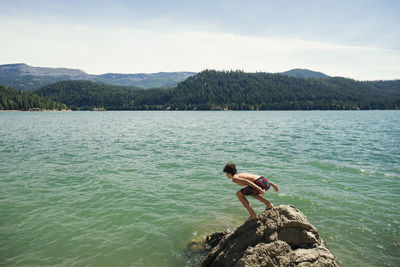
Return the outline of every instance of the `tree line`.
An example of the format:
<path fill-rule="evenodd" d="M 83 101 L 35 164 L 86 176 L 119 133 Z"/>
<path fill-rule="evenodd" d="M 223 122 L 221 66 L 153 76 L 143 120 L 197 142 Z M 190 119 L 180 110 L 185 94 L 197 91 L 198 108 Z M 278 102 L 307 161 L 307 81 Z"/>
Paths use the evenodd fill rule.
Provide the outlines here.
<path fill-rule="evenodd" d="M 145 90 L 133 87 L 116 86 L 86 81 L 62 81 L 37 89 L 34 93 L 42 97 L 49 98 L 56 102 L 61 102 L 75 110 L 91 110 L 97 108 L 103 108 L 107 110 L 258 110 L 322 110 L 381 109 L 400 109 L 400 80 L 384 81 L 372 81 L 364 82 L 340 77 L 318 78 L 297 78 L 279 74 L 261 73 L 247 73 L 240 71 L 222 71 L 206 70 L 181 82 L 175 88 L 149 89 Z"/>
<path fill-rule="evenodd" d="M 400 81 L 361 82 L 340 77 L 326 78 L 299 78 L 267 73 L 247 73 L 240 71 L 234 71 L 224 72 L 208 70 L 187 79 L 178 85 L 169 101 L 179 109 L 189 108 L 247 110 L 339 110 L 362 109 L 400 109 Z"/>
<path fill-rule="evenodd" d="M 17 90 L 13 88 L 2 86 L 0 84 L 0 110 L 58 110 L 67 109 L 67 106 L 65 104 L 53 101 L 49 99 L 41 97 L 35 94 L 26 92 L 21 90 Z"/>
<path fill-rule="evenodd" d="M 95 108 L 103 108 L 107 110 L 130 110 L 135 109 L 135 100 L 137 97 L 137 91 L 145 91 L 144 89 L 140 89 L 136 87 L 128 87 L 112 85 L 84 80 L 69 80 L 67 81 L 60 81 L 50 85 L 45 86 L 37 90 L 33 91 L 36 94 L 43 97 L 47 97 L 55 101 L 65 103 L 70 108 L 74 110 L 91 110 Z"/>

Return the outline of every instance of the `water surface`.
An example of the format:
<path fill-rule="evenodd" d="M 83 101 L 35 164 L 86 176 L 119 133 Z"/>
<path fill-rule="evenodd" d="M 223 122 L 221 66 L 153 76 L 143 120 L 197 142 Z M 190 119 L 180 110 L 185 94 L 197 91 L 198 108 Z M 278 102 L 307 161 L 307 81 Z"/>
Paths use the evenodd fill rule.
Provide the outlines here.
<path fill-rule="evenodd" d="M 137 266 L 194 266 L 197 260 L 184 247 L 191 238 L 204 235 L 216 230 L 233 229 L 241 224 L 249 216 L 234 194 L 240 188 L 225 178 L 222 169 L 228 161 L 236 162 L 239 171 L 247 171 L 266 176 L 280 186 L 280 192 L 267 191 L 266 197 L 275 205 L 293 204 L 303 212 L 318 230 L 342 266 L 399 266 L 400 259 L 400 111 L 365 111 L 252 112 L 0 112 L 0 265 Z M 264 209 L 263 204 L 250 199 L 254 208 L 258 213 Z"/>

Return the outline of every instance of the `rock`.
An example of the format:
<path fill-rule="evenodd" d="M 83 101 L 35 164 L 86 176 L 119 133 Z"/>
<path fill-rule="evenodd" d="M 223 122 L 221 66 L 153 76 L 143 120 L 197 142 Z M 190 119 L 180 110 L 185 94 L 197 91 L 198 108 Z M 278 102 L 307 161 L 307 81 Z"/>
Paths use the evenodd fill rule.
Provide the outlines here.
<path fill-rule="evenodd" d="M 218 245 L 221 240 L 229 234 L 229 232 L 225 231 L 223 232 L 216 232 L 206 237 L 205 244 L 206 249 L 209 249 L 214 247 Z"/>
<path fill-rule="evenodd" d="M 239 227 L 233 232 L 220 232 L 212 234 L 206 238 L 206 247 L 209 251 L 207 255 L 202 262 L 202 266 L 289 266 L 293 267 L 297 266 L 301 267 L 310 266 L 339 266 L 333 255 L 325 243 L 320 237 L 316 228 L 310 224 L 303 213 L 291 205 L 283 205 L 262 213 L 255 219 L 246 223 Z"/>
<path fill-rule="evenodd" d="M 209 243 L 206 243 L 204 239 L 200 237 L 198 237 L 191 239 L 186 245 L 186 250 L 189 251 L 194 252 L 201 253 L 210 248 L 208 244 Z"/>

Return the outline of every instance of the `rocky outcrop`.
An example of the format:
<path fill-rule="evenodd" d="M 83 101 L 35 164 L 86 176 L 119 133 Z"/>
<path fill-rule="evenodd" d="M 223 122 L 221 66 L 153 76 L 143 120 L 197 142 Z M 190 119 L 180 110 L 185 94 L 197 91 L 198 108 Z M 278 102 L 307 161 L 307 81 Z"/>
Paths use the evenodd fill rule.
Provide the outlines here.
<path fill-rule="evenodd" d="M 316 228 L 310 224 L 304 214 L 293 206 L 289 205 L 280 206 L 260 214 L 257 219 L 247 222 L 238 228 L 233 232 L 219 232 L 208 236 L 206 240 L 206 246 L 209 250 L 208 254 L 202 262 L 202 266 L 294 266 L 339 266 L 337 262 L 325 243 L 320 237 Z"/>

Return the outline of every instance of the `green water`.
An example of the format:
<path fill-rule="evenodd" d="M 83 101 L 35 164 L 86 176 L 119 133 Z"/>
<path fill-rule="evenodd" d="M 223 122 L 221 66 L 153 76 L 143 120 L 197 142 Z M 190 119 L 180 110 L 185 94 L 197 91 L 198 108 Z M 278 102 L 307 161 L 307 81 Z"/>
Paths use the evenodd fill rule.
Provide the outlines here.
<path fill-rule="evenodd" d="M 227 180 L 221 170 L 228 161 L 235 161 L 239 171 L 246 171 L 266 176 L 280 186 L 280 192 L 267 191 L 266 197 L 275 205 L 292 204 L 304 212 L 312 224 L 316 227 L 342 266 L 400 266 L 400 111 L 361 111 L 331 112 L 314 111 L 310 112 L 29 112 L 1 112 L 0 118 L 0 265 L 125 266 L 196 266 L 196 257 L 184 249 L 190 239 L 216 230 L 233 229 L 241 224 L 249 215 L 236 198 L 235 192 L 241 188 Z M 261 212 L 264 208 L 262 204 L 250 199 L 256 212 Z"/>

